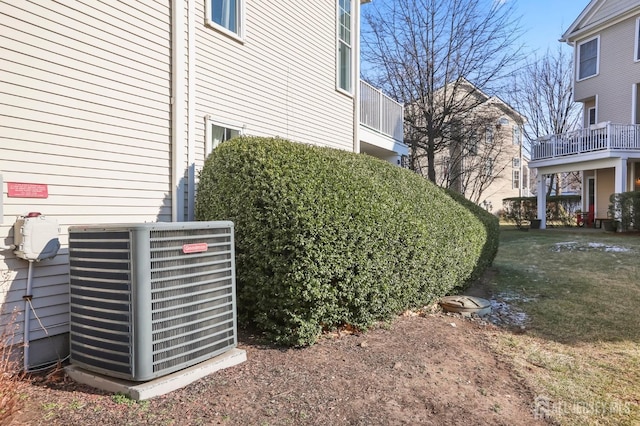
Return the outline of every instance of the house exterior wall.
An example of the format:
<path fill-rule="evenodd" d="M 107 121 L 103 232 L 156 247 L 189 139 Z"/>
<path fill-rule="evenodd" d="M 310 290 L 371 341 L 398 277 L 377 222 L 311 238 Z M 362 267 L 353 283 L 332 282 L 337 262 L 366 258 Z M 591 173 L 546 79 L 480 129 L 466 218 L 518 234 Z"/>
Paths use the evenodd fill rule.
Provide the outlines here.
<path fill-rule="evenodd" d="M 41 328 L 31 311 L 32 364 L 41 362 L 39 355 L 51 357 L 50 351 L 39 351 L 37 342 L 48 334 L 52 340 L 68 332 L 68 225 L 85 223 L 163 221 L 170 220 L 170 45 L 170 10 L 167 1 L 148 1 L 134 3 L 64 2 L 0 2 L 3 29 L 0 33 L 0 58 L 2 103 L 0 107 L 0 174 L 3 180 L 0 225 L 0 247 L 13 244 L 13 224 L 17 216 L 34 210 L 57 220 L 61 229 L 61 250 L 54 259 L 35 263 L 33 270 L 33 306 L 46 331 Z M 0 251 L 0 299 L 5 316 L 15 308 L 20 312 L 16 341 L 22 340 L 24 305 L 28 262 L 15 257 L 9 248 Z M 8 184 L 14 182 L 47 184 L 48 198 L 16 198 L 8 196 Z"/>
<path fill-rule="evenodd" d="M 268 2 L 246 1 L 246 35 L 243 43 L 203 24 L 205 20 L 204 2 L 196 2 L 197 43 L 196 58 L 197 110 L 196 115 L 197 135 L 197 169 L 201 168 L 206 154 L 204 150 L 204 117 L 208 115 L 213 122 L 241 129 L 245 134 L 259 136 L 277 136 L 304 143 L 353 150 L 353 98 L 336 90 L 336 1 L 321 2 L 306 0 L 297 2 L 295 7 L 288 1 L 281 0 Z M 314 34 L 310 38 L 304 34 Z"/>
<path fill-rule="evenodd" d="M 528 188 L 529 172 L 527 162 L 521 155 L 519 143 L 514 143 L 514 128 L 518 127 L 516 112 L 508 108 L 500 101 L 496 102 L 492 99 L 488 99 L 477 107 L 475 112 L 484 118 L 480 120 L 483 124 L 475 133 L 479 136 L 477 146 L 477 154 L 443 151 L 436 153 L 434 161 L 436 165 L 436 181 L 439 185 L 447 187 L 448 183 L 454 187 L 458 185 L 458 190 L 462 189 L 466 198 L 475 202 L 494 214 L 499 214 L 503 207 L 502 199 L 528 195 Z M 460 182 L 448 182 L 445 174 L 451 167 L 450 159 L 460 155 L 464 156 L 463 167 L 466 171 L 461 173 Z M 493 160 L 491 180 L 481 175 L 485 172 L 485 162 L 489 159 Z M 486 119 L 490 121 L 493 132 L 493 142 L 487 142 L 484 124 L 488 123 Z M 517 169 L 520 173 L 520 184 L 514 187 L 513 173 Z M 514 168 L 513 158 L 518 158 L 521 165 Z M 509 124 L 498 124 L 499 119 L 507 119 Z M 422 166 L 425 171 L 427 165 L 425 160 Z"/>
<path fill-rule="evenodd" d="M 634 60 L 636 21 L 640 14 L 640 10 L 636 15 L 632 16 L 613 26 L 608 27 L 596 33 L 591 33 L 575 41 L 576 48 L 581 42 L 599 34 L 600 42 L 599 72 L 596 76 L 575 82 L 575 88 L 574 99 L 580 103 L 597 95 L 598 99 L 597 112 L 598 122 L 610 121 L 614 123 L 632 123 L 634 85 L 640 82 L 640 62 Z M 577 53 L 575 57 L 577 62 Z"/>
<path fill-rule="evenodd" d="M 596 188 L 596 195 L 595 218 L 606 218 L 608 213 L 609 199 L 612 193 L 614 193 L 615 175 L 615 168 L 607 168 L 605 169 L 599 169 L 595 171 L 596 181 L 595 180 Z"/>
<path fill-rule="evenodd" d="M 503 209 L 503 199 L 513 197 L 517 197 L 521 195 L 521 189 L 528 189 L 528 178 L 529 174 L 526 162 L 520 155 L 520 146 L 513 143 L 513 127 L 517 125 L 511 119 L 509 125 L 503 126 L 495 135 L 495 142 L 502 144 L 502 149 L 499 154 L 495 157 L 496 164 L 494 166 L 496 173 L 495 178 L 488 187 L 484 190 L 480 204 L 486 203 L 491 207 L 490 212 L 497 214 Z M 520 171 L 520 187 L 514 185 L 513 174 L 514 170 Z M 514 167 L 513 158 L 519 158 L 521 165 L 520 167 Z M 522 196 L 528 195 L 523 191 L 522 191 Z"/>
<path fill-rule="evenodd" d="M 55 258 L 34 264 L 32 305 L 47 331 L 42 330 L 31 312 L 31 364 L 47 361 L 69 352 L 64 343 L 68 332 L 68 226 L 82 224 L 192 220 L 198 172 L 205 160 L 205 116 L 217 124 L 238 128 L 248 135 L 285 137 L 300 142 L 353 150 L 355 121 L 353 97 L 336 90 L 336 2 L 298 2 L 246 0 L 245 38 L 240 42 L 206 25 L 204 0 L 144 0 L 137 2 L 0 2 L 1 29 L 0 38 L 1 101 L 0 106 L 0 185 L 0 303 L 6 314 L 16 308 L 20 314 L 16 342 L 21 341 L 28 262 L 13 255 L 13 224 L 17 216 L 34 210 L 59 221 L 61 250 Z M 47 184 L 48 198 L 9 198 L 9 182 Z M 172 13 L 173 4 L 183 6 L 183 15 Z M 353 61 L 359 57 L 354 48 Z M 353 87 L 358 82 L 354 72 Z"/>

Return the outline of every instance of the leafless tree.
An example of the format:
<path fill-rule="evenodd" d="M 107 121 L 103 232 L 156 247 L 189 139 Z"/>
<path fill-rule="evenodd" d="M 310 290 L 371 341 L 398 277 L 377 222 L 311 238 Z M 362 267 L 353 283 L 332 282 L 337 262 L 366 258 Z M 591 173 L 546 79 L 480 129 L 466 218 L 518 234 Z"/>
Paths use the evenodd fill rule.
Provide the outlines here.
<path fill-rule="evenodd" d="M 548 51 L 542 58 L 535 58 L 527 63 L 514 78 L 509 100 L 521 113 L 529 118 L 524 130 L 524 135 L 527 142 L 526 147 L 530 147 L 532 142 L 544 136 L 569 132 L 578 128 L 581 115 L 581 108 L 580 104 L 573 102 L 573 57 L 559 46 L 556 51 Z M 547 195 L 561 192 L 561 182 L 573 182 L 580 179 L 579 173 L 573 173 L 569 176 L 554 175 L 548 180 Z"/>
<path fill-rule="evenodd" d="M 449 131 L 445 132 L 449 141 L 446 153 L 436 154 L 436 183 L 441 186 L 453 189 L 463 194 L 470 200 L 479 204 L 485 192 L 495 181 L 501 177 L 506 168 L 512 165 L 513 154 L 505 148 L 512 145 L 512 134 L 506 135 L 506 129 L 500 124 L 499 119 L 504 113 L 497 103 L 504 105 L 501 101 L 490 98 L 486 102 L 467 114 L 464 119 L 454 121 Z M 510 126 L 507 131 L 512 131 Z"/>
<path fill-rule="evenodd" d="M 511 2 L 476 0 L 378 0 L 363 8 L 363 15 L 368 28 L 363 30 L 362 53 L 365 62 L 364 73 L 366 78 L 381 87 L 397 100 L 405 104 L 405 142 L 409 145 L 412 157 L 410 167 L 420 172 L 422 164 L 426 164 L 426 175 L 431 181 L 436 182 L 435 158 L 437 153 L 449 149 L 452 142 L 448 129 L 459 119 L 475 109 L 484 100 L 467 87 L 470 81 L 475 89 L 491 92 L 501 86 L 520 58 L 515 45 L 520 34 Z"/>

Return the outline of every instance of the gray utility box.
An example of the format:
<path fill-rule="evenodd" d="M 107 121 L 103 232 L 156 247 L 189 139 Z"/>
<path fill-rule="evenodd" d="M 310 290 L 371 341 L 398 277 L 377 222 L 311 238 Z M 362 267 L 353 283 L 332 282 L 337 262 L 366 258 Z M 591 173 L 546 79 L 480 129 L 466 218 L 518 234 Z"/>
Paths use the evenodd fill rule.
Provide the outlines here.
<path fill-rule="evenodd" d="M 237 346 L 234 244 L 234 227 L 232 221 L 206 222 L 118 224 L 69 227 L 70 287 L 70 362 L 79 367 L 109 376 L 135 381 L 144 381 L 163 376 L 214 357 Z"/>
<path fill-rule="evenodd" d="M 58 223 L 55 219 L 49 218 L 39 213 L 29 213 L 28 215 L 19 217 L 14 224 L 14 244 L 16 248 L 14 252 L 17 257 L 30 261 L 38 261 L 52 258 L 56 256 L 60 248 L 59 237 L 60 231 Z"/>

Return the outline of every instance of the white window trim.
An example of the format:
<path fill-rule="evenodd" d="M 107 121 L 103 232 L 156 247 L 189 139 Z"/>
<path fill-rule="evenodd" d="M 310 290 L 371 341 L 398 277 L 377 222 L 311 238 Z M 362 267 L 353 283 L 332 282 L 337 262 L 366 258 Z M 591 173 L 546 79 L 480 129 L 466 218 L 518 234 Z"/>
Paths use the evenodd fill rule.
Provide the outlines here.
<path fill-rule="evenodd" d="M 513 157 L 512 160 L 512 167 L 515 169 L 519 169 L 520 167 L 520 158 L 518 157 Z"/>
<path fill-rule="evenodd" d="M 336 90 L 346 95 L 350 96 L 354 96 L 354 87 L 357 83 L 354 78 L 353 73 L 355 61 L 354 56 L 355 47 L 354 26 L 354 18 L 355 4 L 354 0 L 349 0 L 351 13 L 350 26 L 350 35 L 349 46 L 351 50 L 350 61 L 350 82 L 351 90 L 349 91 L 340 87 L 340 45 L 341 41 L 340 34 L 340 0 L 335 0 L 336 14 L 336 86 Z"/>
<path fill-rule="evenodd" d="M 512 189 L 520 189 L 521 187 L 521 173 L 519 169 L 512 171 Z M 517 179 L 516 177 L 517 174 Z"/>
<path fill-rule="evenodd" d="M 597 35 L 581 42 L 577 45 L 576 50 L 576 81 L 583 81 L 595 77 L 599 75 L 599 66 L 601 54 L 600 49 L 601 44 L 600 41 L 600 35 Z M 596 67 L 595 73 L 589 76 L 585 77 L 581 79 L 580 77 L 580 47 L 584 44 L 589 43 L 595 39 L 597 39 Z"/>
<path fill-rule="evenodd" d="M 634 50 L 634 58 L 635 62 L 640 62 L 640 18 L 636 18 L 635 35 L 634 37 L 635 39 Z"/>
<path fill-rule="evenodd" d="M 210 27 L 221 33 L 242 43 L 244 43 L 245 35 L 245 6 L 246 0 L 237 0 L 238 4 L 238 33 L 233 32 L 223 26 L 218 24 L 211 19 L 212 11 L 211 4 L 212 0 L 205 0 L 205 14 L 206 24 Z"/>
<path fill-rule="evenodd" d="M 205 144 L 204 142 L 205 159 L 217 146 L 213 146 L 212 139 L 212 132 L 211 127 L 216 126 L 238 131 L 240 135 L 245 135 L 245 126 L 231 125 L 231 124 L 213 120 L 212 115 L 205 115 Z"/>

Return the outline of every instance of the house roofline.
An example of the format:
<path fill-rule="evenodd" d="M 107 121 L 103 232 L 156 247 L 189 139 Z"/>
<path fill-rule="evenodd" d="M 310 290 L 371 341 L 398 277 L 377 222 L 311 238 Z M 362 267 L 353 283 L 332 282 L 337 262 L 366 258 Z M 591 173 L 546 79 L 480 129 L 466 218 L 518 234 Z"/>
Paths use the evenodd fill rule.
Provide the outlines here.
<path fill-rule="evenodd" d="M 604 28 L 615 24 L 631 16 L 638 11 L 640 11 L 640 5 L 633 5 L 617 13 L 597 22 L 588 25 L 582 28 L 578 28 L 579 25 L 598 11 L 604 4 L 606 0 L 592 0 L 571 25 L 563 34 L 559 40 L 560 42 L 564 42 L 570 44 L 577 39 L 588 35 Z"/>

